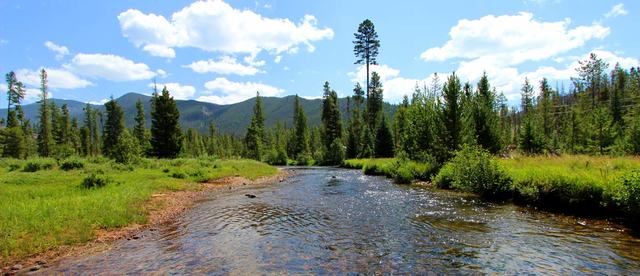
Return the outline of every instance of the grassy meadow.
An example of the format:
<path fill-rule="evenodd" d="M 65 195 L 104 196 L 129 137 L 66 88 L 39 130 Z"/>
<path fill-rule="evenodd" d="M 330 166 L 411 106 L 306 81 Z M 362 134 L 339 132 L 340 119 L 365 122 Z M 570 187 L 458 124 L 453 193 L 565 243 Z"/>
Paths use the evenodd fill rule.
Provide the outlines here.
<path fill-rule="evenodd" d="M 145 223 L 148 211 L 143 208 L 144 204 L 154 193 L 185 190 L 196 190 L 200 188 L 199 182 L 236 175 L 251 179 L 277 174 L 277 169 L 263 163 L 247 160 L 185 159 L 164 160 L 142 159 L 131 165 L 122 165 L 101 157 L 84 159 L 73 159 L 58 161 L 51 159 L 32 159 L 28 160 L 0 159 L 0 263 L 4 264 L 63 245 L 77 244 L 94 239 L 97 229 L 113 229 L 135 223 Z"/>

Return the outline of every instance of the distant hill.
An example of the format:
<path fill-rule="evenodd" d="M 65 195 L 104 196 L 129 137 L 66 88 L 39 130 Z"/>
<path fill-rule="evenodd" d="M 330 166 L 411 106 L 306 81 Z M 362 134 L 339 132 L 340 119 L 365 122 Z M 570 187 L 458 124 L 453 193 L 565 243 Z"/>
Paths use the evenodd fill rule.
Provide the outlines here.
<path fill-rule="evenodd" d="M 221 105 L 191 100 L 176 100 L 178 108 L 181 114 L 180 122 L 183 129 L 192 128 L 197 129 L 203 133 L 207 132 L 209 121 L 214 120 L 220 132 L 240 135 L 244 134 L 250 122 L 255 102 L 255 97 L 242 102 L 226 105 Z M 263 97 L 263 110 L 265 114 L 267 127 L 272 127 L 279 121 L 290 127 L 292 123 L 294 96 L 284 97 Z M 125 122 L 128 127 L 133 127 L 136 110 L 135 103 L 139 99 L 144 103 L 148 127 L 150 126 L 150 96 L 134 93 L 128 93 L 115 100 L 123 107 L 125 115 Z M 301 98 L 301 103 L 308 118 L 308 123 L 312 126 L 319 125 L 321 121 L 321 115 L 322 99 L 307 99 Z M 83 109 L 87 103 L 71 100 L 51 99 L 58 107 L 67 103 L 71 116 L 77 118 L 81 125 L 84 114 Z M 38 123 L 38 103 L 23 105 L 26 117 L 34 123 Z M 385 104 L 385 110 L 388 115 L 394 115 L 397 106 Z M 343 117 L 346 118 L 346 99 L 342 98 L 339 102 Z M 6 109 L 0 109 L 0 116 L 6 118 Z M 95 108 L 104 111 L 104 105 L 91 105 Z"/>

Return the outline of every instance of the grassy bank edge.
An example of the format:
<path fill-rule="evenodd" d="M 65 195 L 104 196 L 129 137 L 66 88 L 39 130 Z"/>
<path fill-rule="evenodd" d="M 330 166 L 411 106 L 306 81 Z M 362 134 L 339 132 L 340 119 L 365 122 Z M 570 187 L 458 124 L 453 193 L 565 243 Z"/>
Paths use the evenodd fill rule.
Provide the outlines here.
<path fill-rule="evenodd" d="M 79 159 L 85 165 L 82 169 L 64 171 L 62 162 L 51 159 L 21 160 L 0 159 L 0 186 L 7 188 L 0 192 L 0 205 L 5 208 L 18 201 L 22 201 L 21 206 L 32 204 L 27 210 L 32 211 L 44 206 L 55 210 L 25 217 L 15 217 L 22 211 L 3 209 L 6 223 L 0 223 L 3 234 L 0 238 L 0 244 L 3 248 L 0 260 L 4 271 L 7 265 L 19 263 L 26 267 L 40 260 L 50 260 L 79 251 L 94 250 L 104 243 L 122 238 L 147 227 L 171 220 L 188 208 L 198 197 L 214 188 L 271 181 L 283 177 L 278 169 L 263 163 L 250 160 L 180 159 L 172 160 L 157 160 L 147 159 L 138 164 L 125 166 L 100 158 L 95 160 Z M 80 225 L 69 224 L 64 226 L 70 228 L 56 232 L 46 228 L 56 224 L 57 216 L 45 217 L 59 209 L 64 209 L 65 200 L 76 202 L 80 198 L 86 198 L 98 193 L 109 193 L 109 189 L 114 190 L 122 189 L 114 197 L 130 197 L 122 202 L 125 206 L 117 206 L 127 210 L 115 210 L 112 218 L 106 214 L 103 222 Z M 85 190 L 81 186 L 82 179 L 96 171 L 113 181 L 106 188 Z M 46 190 L 56 189 L 65 192 L 72 191 L 79 194 L 66 197 L 54 203 L 42 203 L 50 200 L 49 196 L 34 191 L 39 186 Z M 39 216 L 38 220 L 50 222 L 34 226 L 44 228 L 30 233 L 28 228 L 18 229 L 18 235 L 10 235 L 17 232 L 11 230 L 11 222 L 35 224 L 35 218 Z M 41 245 L 20 247 L 31 240 L 46 239 Z M 68 237 L 67 232 L 76 233 L 87 229 L 91 231 L 80 237 Z M 130 191 L 138 184 L 143 191 Z M 31 173 L 28 167 L 43 167 Z M 43 233 L 48 233 L 49 237 L 37 237 Z M 172 203 L 181 205 L 172 209 Z M 55 227 L 66 224 L 60 221 Z M 84 212 L 81 208 L 75 212 Z M 29 239 L 21 242 L 21 238 Z"/>
<path fill-rule="evenodd" d="M 513 158 L 488 157 L 487 161 L 473 162 L 474 156 L 465 156 L 456 161 L 455 158 L 447 163 L 441 168 L 434 168 L 428 171 L 413 170 L 409 173 L 401 172 L 402 168 L 416 168 L 415 162 L 395 159 L 350 159 L 345 161 L 342 167 L 361 170 L 368 175 L 383 175 L 394 179 L 396 183 L 405 184 L 417 180 L 427 181 L 440 188 L 474 193 L 488 200 L 512 201 L 521 205 L 533 206 L 555 212 L 612 218 L 621 218 L 633 226 L 637 226 L 638 204 L 640 189 L 637 185 L 640 174 L 640 157 L 601 157 L 577 155 L 578 156 L 547 157 L 543 156 L 533 157 L 522 156 Z M 444 180 L 452 174 L 462 175 L 465 182 L 478 182 L 476 186 L 464 184 L 453 185 Z M 452 168 L 454 162 L 460 162 L 458 171 L 454 172 Z M 398 176 L 403 174 L 414 178 L 407 177 L 398 182 Z M 481 182 L 492 182 L 486 186 Z"/>

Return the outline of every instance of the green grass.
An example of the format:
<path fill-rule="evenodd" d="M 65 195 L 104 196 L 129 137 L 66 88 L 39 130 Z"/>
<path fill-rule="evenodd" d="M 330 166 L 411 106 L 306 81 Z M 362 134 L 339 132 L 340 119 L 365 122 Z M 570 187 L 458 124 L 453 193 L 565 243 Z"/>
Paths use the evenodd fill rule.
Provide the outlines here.
<path fill-rule="evenodd" d="M 429 180 L 435 170 L 435 166 L 427 163 L 420 163 L 409 160 L 402 160 L 398 158 L 373 158 L 369 159 L 349 159 L 344 161 L 342 166 L 346 168 L 359 169 L 363 170 L 364 174 L 371 175 L 383 175 L 390 178 L 394 178 L 395 182 L 401 184 L 407 184 L 414 180 Z"/>
<path fill-rule="evenodd" d="M 154 193 L 172 191 L 200 189 L 198 182 L 230 176 L 241 176 L 252 180 L 264 176 L 276 174 L 277 169 L 263 163 L 247 160 L 182 159 L 168 160 L 157 160 L 143 159 L 133 165 L 121 165 L 102 158 L 81 159 L 84 168 L 62 171 L 53 159 L 37 159 L 25 161 L 0 158 L 0 263 L 4 264 L 63 245 L 77 244 L 94 239 L 96 230 L 117 228 L 134 223 L 144 223 L 147 219 L 147 211 L 143 208 L 144 204 Z M 109 184 L 101 188 L 86 189 L 80 186 L 83 180 L 92 173 L 102 175 L 111 180 Z M 33 164 L 54 164 L 51 168 L 40 169 L 34 172 L 23 171 L 29 162 L 29 167 L 39 167 Z M 176 171 L 186 175 L 182 179 L 171 177 Z"/>
<path fill-rule="evenodd" d="M 632 219 L 640 214 L 640 157 L 617 157 L 570 155 L 555 157 L 546 156 L 520 157 L 505 159 L 498 158 L 487 155 L 476 160 L 471 155 L 452 160 L 444 165 L 440 171 L 434 174 L 434 166 L 394 158 L 372 159 L 351 159 L 344 161 L 343 167 L 363 170 L 367 175 L 382 175 L 392 178 L 398 183 L 409 183 L 414 179 L 431 180 L 440 187 L 476 193 L 488 199 L 512 199 L 520 203 L 533 205 L 568 213 L 596 214 L 611 217 L 625 216 Z"/>
<path fill-rule="evenodd" d="M 510 159 L 498 159 L 499 163 L 512 180 L 512 189 L 517 199 L 527 202 L 536 203 L 553 207 L 567 207 L 585 211 L 613 209 L 625 209 L 627 193 L 622 178 L 636 170 L 640 169 L 640 158 L 634 157 L 607 157 L 581 156 L 572 156 L 550 157 L 543 156 L 535 157 L 521 157 Z"/>

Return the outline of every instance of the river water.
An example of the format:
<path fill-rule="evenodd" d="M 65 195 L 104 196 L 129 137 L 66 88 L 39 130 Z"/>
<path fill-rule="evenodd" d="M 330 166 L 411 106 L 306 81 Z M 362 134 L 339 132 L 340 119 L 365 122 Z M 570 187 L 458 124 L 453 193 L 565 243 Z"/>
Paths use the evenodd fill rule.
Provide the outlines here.
<path fill-rule="evenodd" d="M 111 251 L 63 261 L 39 273 L 94 274 L 98 273 L 165 274 L 289 274 L 402 273 L 525 274 L 640 274 L 640 238 L 623 226 L 607 221 L 554 214 L 508 204 L 489 203 L 472 196 L 431 188 L 397 185 L 382 177 L 366 176 L 356 170 L 325 168 L 295 169 L 296 173 L 283 182 L 257 186 L 246 186 L 212 194 L 175 222 L 143 232 L 140 239 L 122 241 Z"/>

